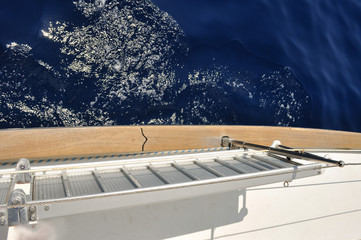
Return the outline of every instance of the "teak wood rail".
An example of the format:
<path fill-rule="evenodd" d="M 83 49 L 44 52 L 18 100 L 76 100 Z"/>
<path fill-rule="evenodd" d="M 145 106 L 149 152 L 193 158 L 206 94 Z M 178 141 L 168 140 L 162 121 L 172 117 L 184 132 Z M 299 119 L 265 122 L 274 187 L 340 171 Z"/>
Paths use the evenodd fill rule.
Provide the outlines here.
<path fill-rule="evenodd" d="M 160 126 L 149 125 L 145 126 L 121 126 L 99 127 L 53 128 L 17 129 L 0 130 L 0 160 L 16 160 L 23 157 L 30 159 L 76 156 L 88 156 L 92 155 L 142 151 L 142 147 L 147 151 L 158 151 L 220 147 L 221 136 L 228 136 L 234 139 L 239 139 L 257 144 L 269 145 L 276 139 L 281 141 L 283 145 L 299 148 L 326 148 L 349 149 L 361 149 L 361 133 L 300 128 L 255 126 Z"/>

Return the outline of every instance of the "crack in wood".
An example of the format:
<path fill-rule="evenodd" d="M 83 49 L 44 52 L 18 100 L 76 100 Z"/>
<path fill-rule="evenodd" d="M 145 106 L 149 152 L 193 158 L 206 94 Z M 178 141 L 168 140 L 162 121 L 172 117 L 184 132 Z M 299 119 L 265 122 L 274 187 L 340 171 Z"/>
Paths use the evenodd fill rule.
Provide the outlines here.
<path fill-rule="evenodd" d="M 145 140 L 142 146 L 142 151 L 144 151 L 144 149 L 145 145 L 148 140 L 148 139 L 145 135 L 143 129 L 144 128 L 141 128 L 141 132 L 142 136 L 146 139 Z"/>

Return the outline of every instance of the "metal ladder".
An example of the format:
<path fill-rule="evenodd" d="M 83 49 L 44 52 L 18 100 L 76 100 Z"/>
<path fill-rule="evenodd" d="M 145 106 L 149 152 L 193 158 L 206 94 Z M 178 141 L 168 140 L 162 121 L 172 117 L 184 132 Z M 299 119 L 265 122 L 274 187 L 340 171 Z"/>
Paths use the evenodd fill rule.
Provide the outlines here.
<path fill-rule="evenodd" d="M 39 219 L 76 214 L 86 212 L 83 208 L 84 205 L 90 205 L 92 211 L 128 206 L 135 204 L 149 204 L 153 201 L 172 200 L 180 197 L 189 198 L 201 194 L 205 195 L 217 192 L 227 191 L 277 182 L 290 181 L 299 178 L 317 175 L 321 173 L 322 163 L 302 164 L 293 159 L 265 151 L 256 151 L 240 149 L 235 149 L 226 151 L 143 158 L 111 161 L 39 167 L 30 167 L 29 162 L 25 159 L 20 160 L 15 170 L 0 170 L 0 226 L 11 226 L 35 221 Z M 26 186 L 27 190 L 17 189 Z M 195 191 L 185 191 L 192 189 Z"/>

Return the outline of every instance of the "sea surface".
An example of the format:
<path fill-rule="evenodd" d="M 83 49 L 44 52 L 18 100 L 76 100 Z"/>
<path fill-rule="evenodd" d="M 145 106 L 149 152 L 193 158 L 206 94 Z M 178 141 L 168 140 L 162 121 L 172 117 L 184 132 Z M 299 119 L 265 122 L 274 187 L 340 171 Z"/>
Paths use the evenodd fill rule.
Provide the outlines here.
<path fill-rule="evenodd" d="M 361 2 L 357 0 L 331 0 L 325 1 L 303 0 L 296 1 L 276 0 L 191 0 L 80 0 L 76 1 L 58 0 L 49 1 L 39 0 L 2 0 L 0 6 L 0 128 L 13 128 L 145 124 L 233 124 L 307 127 L 361 132 Z"/>

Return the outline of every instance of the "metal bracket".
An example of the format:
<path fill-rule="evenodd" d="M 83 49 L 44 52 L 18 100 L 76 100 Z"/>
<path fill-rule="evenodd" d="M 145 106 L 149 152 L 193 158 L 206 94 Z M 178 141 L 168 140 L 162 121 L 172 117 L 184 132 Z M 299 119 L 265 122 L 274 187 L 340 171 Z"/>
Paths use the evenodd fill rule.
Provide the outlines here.
<path fill-rule="evenodd" d="M 8 224 L 9 226 L 13 226 L 21 224 L 28 223 L 28 212 L 27 207 L 19 206 L 20 207 L 16 207 L 14 206 L 20 205 L 24 205 L 26 202 L 26 196 L 25 192 L 21 189 L 14 189 L 10 194 L 8 203 L 8 207 L 12 207 L 8 209 Z"/>
<path fill-rule="evenodd" d="M 30 164 L 29 160 L 25 158 L 21 158 L 18 162 L 16 167 L 16 171 L 19 171 L 19 173 L 17 173 L 15 181 L 17 183 L 30 183 L 31 179 L 31 175 L 29 172 L 25 173 L 21 173 L 21 171 L 31 170 L 30 169 Z"/>
<path fill-rule="evenodd" d="M 36 211 L 37 209 L 35 205 L 31 205 L 33 206 L 30 206 L 28 211 L 29 221 L 36 221 L 37 219 L 37 215 Z"/>
<path fill-rule="evenodd" d="M 232 149 L 232 143 L 231 139 L 227 136 L 223 136 L 221 139 L 221 146 L 224 147 L 230 147 L 228 148 Z"/>

